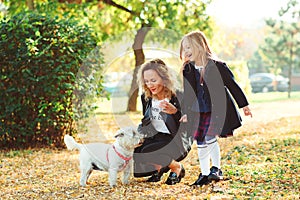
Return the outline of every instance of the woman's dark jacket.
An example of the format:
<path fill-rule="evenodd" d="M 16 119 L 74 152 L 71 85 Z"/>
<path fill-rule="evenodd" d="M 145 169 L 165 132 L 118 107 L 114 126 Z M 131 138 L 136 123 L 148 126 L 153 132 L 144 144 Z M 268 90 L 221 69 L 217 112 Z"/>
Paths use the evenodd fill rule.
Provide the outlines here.
<path fill-rule="evenodd" d="M 176 107 L 177 108 L 177 112 L 174 114 L 169 114 L 162 112 L 160 114 L 164 120 L 165 123 L 170 133 L 173 137 L 175 136 L 179 128 L 180 124 L 179 120 L 181 117 L 181 108 L 178 100 L 176 96 L 172 96 L 169 103 L 170 103 Z M 146 112 L 148 108 L 150 109 L 152 105 L 152 100 L 151 98 L 147 100 L 146 101 L 145 97 L 143 93 L 141 96 L 142 105 L 143 109 L 143 114 L 144 118 L 150 117 L 146 115 L 150 114 L 148 113 L 150 112 Z"/>
<path fill-rule="evenodd" d="M 223 137 L 226 137 L 228 133 L 241 126 L 241 117 L 233 102 L 233 97 L 239 108 L 247 106 L 248 102 L 242 90 L 236 82 L 231 71 L 225 63 L 213 60 L 209 60 L 204 72 L 203 83 L 204 103 L 208 104 L 211 114 L 211 121 L 213 132 Z M 201 104 L 197 104 L 198 99 L 200 80 L 195 77 L 199 76 L 199 71 L 195 67 L 194 62 L 190 62 L 185 64 L 183 72 L 184 93 L 183 100 L 183 113 L 188 115 L 189 126 L 194 126 L 196 122 L 197 125 L 199 119 L 195 113 L 195 105 L 198 105 L 198 112 L 202 113 Z"/>
<path fill-rule="evenodd" d="M 174 160 L 179 161 L 185 158 L 187 154 L 190 149 L 187 150 L 183 143 L 181 131 L 180 133 L 181 128 L 180 127 L 181 123 L 179 121 L 181 117 L 181 108 L 177 96 L 172 96 L 169 102 L 177 108 L 177 112 L 174 114 L 169 114 L 162 112 L 160 113 L 170 133 L 171 134 L 157 132 L 151 137 L 146 137 L 142 146 L 136 148 L 134 152 L 134 177 L 142 177 L 151 175 L 154 171 L 153 167 L 149 166 L 152 165 L 146 162 L 154 163 L 167 167 L 173 159 Z M 149 117 L 149 110 L 151 110 L 152 103 L 152 99 L 145 100 L 145 96 L 143 94 L 141 97 L 143 108 L 143 113 L 144 117 L 142 120 Z M 145 152 L 148 148 L 153 148 L 154 152 Z M 143 134 L 141 128 L 140 130 L 141 125 L 139 125 L 138 131 Z M 163 160 L 160 160 L 160 157 L 167 158 Z"/>

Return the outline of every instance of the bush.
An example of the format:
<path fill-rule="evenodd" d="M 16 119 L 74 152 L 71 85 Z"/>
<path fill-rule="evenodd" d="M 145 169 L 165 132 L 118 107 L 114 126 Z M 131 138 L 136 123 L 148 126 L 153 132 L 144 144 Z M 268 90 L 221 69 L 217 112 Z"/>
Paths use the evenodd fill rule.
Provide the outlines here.
<path fill-rule="evenodd" d="M 247 65 L 248 64 L 244 61 L 228 61 L 230 62 L 226 62 L 229 67 L 232 71 L 234 75 L 235 80 L 237 81 L 239 85 L 242 89 L 245 92 L 246 96 L 251 94 L 251 87 L 249 77 L 249 71 Z"/>
<path fill-rule="evenodd" d="M 96 46 L 97 41 L 88 27 L 80 25 L 75 21 L 69 19 L 65 20 L 60 20 L 57 18 L 51 18 L 46 15 L 33 12 L 18 13 L 10 19 L 5 19 L 1 21 L 0 38 L 0 106 L 1 110 L 0 117 L 0 146 L 9 148 L 22 147 L 35 147 L 48 145 L 57 146 L 61 146 L 62 134 L 74 132 L 74 113 L 72 108 L 74 91 L 76 83 L 76 76 L 84 60 L 87 56 Z"/>

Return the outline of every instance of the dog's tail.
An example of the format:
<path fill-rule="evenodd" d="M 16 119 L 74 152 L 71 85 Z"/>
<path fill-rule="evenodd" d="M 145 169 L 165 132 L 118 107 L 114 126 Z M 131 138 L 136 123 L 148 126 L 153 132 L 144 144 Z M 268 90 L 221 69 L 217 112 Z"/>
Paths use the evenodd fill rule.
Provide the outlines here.
<path fill-rule="evenodd" d="M 72 150 L 76 149 L 80 150 L 81 146 L 79 143 L 77 143 L 73 137 L 69 135 L 65 135 L 64 138 L 64 142 L 66 145 L 68 150 Z"/>

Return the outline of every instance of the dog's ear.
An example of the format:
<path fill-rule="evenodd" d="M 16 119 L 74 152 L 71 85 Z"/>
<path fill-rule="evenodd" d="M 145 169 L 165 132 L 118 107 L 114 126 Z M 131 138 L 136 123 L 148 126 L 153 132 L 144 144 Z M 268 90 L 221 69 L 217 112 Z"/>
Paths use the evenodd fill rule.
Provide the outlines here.
<path fill-rule="evenodd" d="M 123 137 L 124 135 L 124 133 L 122 129 L 121 129 L 119 130 L 118 130 L 115 136 L 115 138 L 119 137 Z"/>

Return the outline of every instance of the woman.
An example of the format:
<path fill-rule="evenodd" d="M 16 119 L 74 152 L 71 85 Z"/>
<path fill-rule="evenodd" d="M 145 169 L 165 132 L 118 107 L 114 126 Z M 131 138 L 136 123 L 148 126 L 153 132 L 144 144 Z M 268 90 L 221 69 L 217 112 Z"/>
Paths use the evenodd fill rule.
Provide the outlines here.
<path fill-rule="evenodd" d="M 160 181 L 162 174 L 169 170 L 171 171 L 165 184 L 172 185 L 180 182 L 185 175 L 185 170 L 179 161 L 183 159 L 183 155 L 187 155 L 183 152 L 182 143 L 177 135 L 178 129 L 179 129 L 181 114 L 179 102 L 177 98 L 170 73 L 165 63 L 159 59 L 155 59 L 144 64 L 139 71 L 138 76 L 138 81 L 144 94 L 141 96 L 143 107 L 143 116 L 142 123 L 139 127 L 139 132 L 145 135 L 145 139 L 143 145 L 135 149 L 134 159 L 135 163 L 134 168 L 134 173 L 135 177 L 143 177 L 153 175 L 146 181 L 151 182 L 155 182 Z"/>

